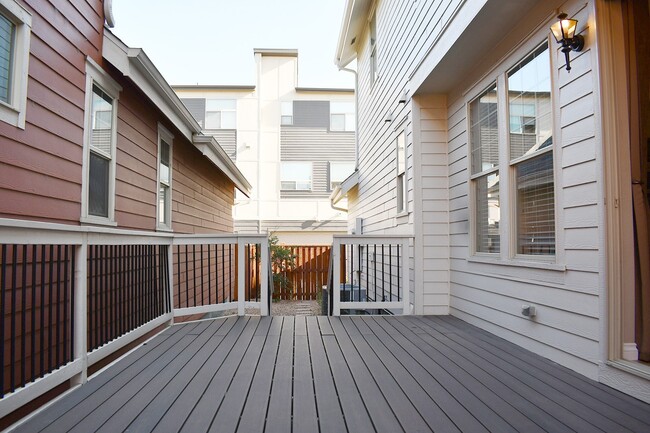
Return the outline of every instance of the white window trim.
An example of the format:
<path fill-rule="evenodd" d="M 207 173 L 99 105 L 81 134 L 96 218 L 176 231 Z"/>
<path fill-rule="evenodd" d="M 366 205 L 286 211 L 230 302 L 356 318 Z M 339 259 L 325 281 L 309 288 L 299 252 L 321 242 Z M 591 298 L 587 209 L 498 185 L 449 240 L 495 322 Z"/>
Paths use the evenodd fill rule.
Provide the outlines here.
<path fill-rule="evenodd" d="M 279 180 L 280 186 L 279 190 L 283 192 L 309 192 L 313 191 L 314 185 L 314 181 L 313 172 L 314 168 L 313 166 L 313 162 L 309 161 L 281 161 L 279 166 L 280 170 Z M 310 181 L 310 189 L 283 189 L 282 186 L 283 179 L 282 178 L 282 165 L 286 163 L 293 164 L 308 164 L 310 167 L 311 178 Z"/>
<path fill-rule="evenodd" d="M 280 106 L 280 125 L 283 126 L 293 126 L 294 122 L 293 109 L 293 100 L 289 101 L 281 101 Z M 291 114 L 284 114 L 283 111 L 283 107 L 284 103 L 291 106 Z M 284 123 L 283 120 L 284 117 L 290 118 L 290 122 L 288 123 Z"/>
<path fill-rule="evenodd" d="M 554 167 L 553 174 L 555 189 L 554 199 L 555 223 L 555 255 L 531 255 L 517 254 L 516 235 L 517 237 L 516 216 L 514 202 L 516 195 L 514 177 L 515 164 L 530 158 L 526 156 L 510 161 L 509 133 L 508 128 L 499 127 L 499 162 L 498 169 L 500 177 L 500 206 L 502 210 L 501 216 L 500 233 L 502 237 L 500 253 L 495 254 L 476 252 L 475 243 L 475 209 L 473 188 L 470 186 L 469 214 L 471 219 L 470 230 L 470 256 L 467 261 L 563 271 L 566 270 L 564 248 L 562 218 L 560 206 L 562 193 L 561 182 L 561 166 L 559 162 L 561 151 L 559 144 L 561 139 L 561 122 L 559 116 L 559 89 L 556 75 L 552 72 L 557 70 L 557 52 L 554 41 L 547 30 L 548 26 L 542 26 L 543 30 L 520 45 L 510 53 L 508 59 L 492 70 L 465 92 L 466 129 L 469 133 L 469 104 L 496 80 L 497 88 L 507 89 L 507 73 L 524 58 L 538 47 L 546 37 L 550 55 L 551 101 L 553 113 L 553 148 L 535 153 L 531 158 L 552 150 Z M 497 91 L 499 119 L 509 119 L 508 104 L 506 92 Z M 467 171 L 471 174 L 471 143 L 467 142 Z M 470 185 L 475 177 L 470 175 Z"/>
<path fill-rule="evenodd" d="M 157 171 L 156 202 L 156 226 L 158 231 L 172 231 L 172 204 L 173 182 L 173 141 L 174 137 L 172 133 L 163 126 L 162 124 L 158 123 L 158 134 Z M 160 202 L 159 198 L 161 181 L 160 176 L 161 152 L 160 154 L 161 142 L 164 140 L 169 146 L 169 202 L 169 212 L 167 216 L 169 224 L 165 224 L 160 221 Z"/>
<path fill-rule="evenodd" d="M 14 0 L 0 0 L 0 11 L 12 21 L 15 25 L 15 45 L 13 51 L 12 77 L 9 84 L 10 88 L 10 103 L 0 102 L 0 121 L 4 122 L 25 130 L 28 74 L 29 55 L 32 20 L 32 15 Z"/>
<path fill-rule="evenodd" d="M 98 64 L 88 57 L 86 61 L 86 83 L 84 125 L 82 170 L 83 176 L 82 182 L 81 211 L 80 222 L 86 224 L 117 226 L 115 219 L 115 184 L 116 162 L 117 124 L 117 115 L 119 94 L 122 90 L 121 86 L 110 77 Z M 109 169 L 109 210 L 107 218 L 88 214 L 88 193 L 90 145 L 92 130 L 91 108 L 93 89 L 93 83 L 99 87 L 113 99 L 114 108 L 112 115 L 111 148 L 111 157 Z"/>
<path fill-rule="evenodd" d="M 396 216 L 399 217 L 408 215 L 408 146 L 406 130 L 402 128 L 394 139 L 396 156 L 396 178 Z M 398 144 L 400 136 L 403 136 L 404 142 L 404 170 L 402 173 L 399 169 L 399 165 L 400 153 Z M 402 189 L 399 189 L 399 179 L 402 175 L 403 178 Z M 400 203 L 400 193 L 402 200 L 402 208 L 399 207 Z"/>

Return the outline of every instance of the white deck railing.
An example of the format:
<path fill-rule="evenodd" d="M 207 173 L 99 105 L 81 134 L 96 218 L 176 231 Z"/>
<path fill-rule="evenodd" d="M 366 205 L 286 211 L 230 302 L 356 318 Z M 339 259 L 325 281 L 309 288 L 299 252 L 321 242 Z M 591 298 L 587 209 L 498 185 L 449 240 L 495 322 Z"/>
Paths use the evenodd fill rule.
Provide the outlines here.
<path fill-rule="evenodd" d="M 11 390 L 0 397 L 0 418 L 69 379 L 76 384 L 86 382 L 88 367 L 161 326 L 173 323 L 176 316 L 193 316 L 233 309 L 243 316 L 247 307 L 259 308 L 260 315 L 268 315 L 269 275 L 269 245 L 266 235 L 188 235 L 120 230 L 109 228 L 66 225 L 5 219 L 0 219 L 0 310 L 3 341 L 0 357 L 4 365 L 10 365 Z M 41 355 L 45 339 L 48 359 Z M 2 389 L 9 387 L 2 378 Z"/>
<path fill-rule="evenodd" d="M 343 236 L 334 236 L 332 251 L 333 272 L 332 287 L 332 311 L 334 316 L 340 315 L 342 310 L 371 312 L 376 311 L 388 311 L 392 313 L 410 314 L 409 261 L 409 243 L 412 236 L 388 235 L 345 235 Z"/>

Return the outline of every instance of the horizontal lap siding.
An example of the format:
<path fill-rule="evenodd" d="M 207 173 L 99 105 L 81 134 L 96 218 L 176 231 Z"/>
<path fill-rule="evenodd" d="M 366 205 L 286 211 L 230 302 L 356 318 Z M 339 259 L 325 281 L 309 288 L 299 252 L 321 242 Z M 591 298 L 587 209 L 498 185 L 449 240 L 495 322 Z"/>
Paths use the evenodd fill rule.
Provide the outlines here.
<path fill-rule="evenodd" d="M 86 2 L 82 0 L 67 2 L 60 0 L 50 2 L 30 0 L 21 3 L 32 15 L 26 120 L 24 131 L 0 122 L 0 135 L 2 143 L 0 149 L 0 194 L 3 198 L 0 202 L 0 216 L 11 218 L 45 220 L 57 222 L 78 224 L 80 215 L 82 146 L 85 81 L 85 56 L 88 55 L 96 61 L 101 62 L 101 34 L 103 27 L 103 16 L 101 2 Z"/>
<path fill-rule="evenodd" d="M 554 75 L 559 91 L 555 106 L 559 108 L 559 129 L 555 139 L 557 228 L 558 261 L 566 265 L 567 271 L 556 271 L 470 262 L 469 183 L 465 98 L 455 100 L 449 107 L 449 143 L 448 152 L 451 282 L 451 313 L 498 335 L 592 377 L 597 378 L 597 363 L 599 359 L 600 303 L 598 292 L 601 284 L 598 272 L 602 231 L 600 220 L 602 201 L 598 179 L 602 169 L 598 154 L 594 111 L 595 73 L 592 69 L 594 52 L 589 45 L 582 53 L 572 53 L 571 74 L 562 68 L 563 56 L 553 44 L 552 49 L 557 59 Z M 520 312 L 523 304 L 537 305 L 538 315 L 534 320 L 526 319 Z M 578 22 L 588 22 L 589 7 L 585 7 L 577 15 Z"/>
<path fill-rule="evenodd" d="M 329 162 L 354 162 L 355 154 L 355 132 L 331 132 L 324 128 L 309 128 L 289 126 L 281 128 L 281 161 L 312 162 L 312 192 L 290 191 L 282 191 L 282 198 L 328 198 L 331 192 L 328 183 L 329 177 Z"/>

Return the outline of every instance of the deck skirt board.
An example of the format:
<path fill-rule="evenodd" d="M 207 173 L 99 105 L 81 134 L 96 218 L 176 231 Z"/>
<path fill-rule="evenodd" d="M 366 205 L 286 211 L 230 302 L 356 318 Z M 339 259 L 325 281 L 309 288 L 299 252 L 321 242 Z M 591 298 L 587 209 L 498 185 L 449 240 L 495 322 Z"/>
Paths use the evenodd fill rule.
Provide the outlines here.
<path fill-rule="evenodd" d="M 61 398 L 14 429 L 18 432 L 60 431 L 139 432 L 424 432 L 544 432 L 596 431 L 641 432 L 650 431 L 650 406 L 591 380 L 452 316 L 423 316 L 303 317 L 231 317 L 174 325 L 118 361 L 85 384 Z"/>

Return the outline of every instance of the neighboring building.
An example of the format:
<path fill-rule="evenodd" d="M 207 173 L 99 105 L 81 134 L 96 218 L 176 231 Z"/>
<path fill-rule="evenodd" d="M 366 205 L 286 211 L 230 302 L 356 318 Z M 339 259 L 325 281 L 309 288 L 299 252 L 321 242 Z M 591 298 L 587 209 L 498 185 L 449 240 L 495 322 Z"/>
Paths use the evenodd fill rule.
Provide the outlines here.
<path fill-rule="evenodd" d="M 298 54 L 296 50 L 276 50 L 256 49 L 254 53 L 256 66 L 256 85 L 249 86 L 174 86 L 175 90 L 202 127 L 204 134 L 214 136 L 254 186 L 251 197 L 238 196 L 234 214 L 236 231 L 243 233 L 274 232 L 282 243 L 293 245 L 330 245 L 333 234 L 346 232 L 346 213 L 331 208 L 328 198 L 334 188 L 354 170 L 355 140 L 355 103 L 353 91 L 344 89 L 298 88 Z"/>
<path fill-rule="evenodd" d="M 599 381 L 650 402 L 650 255 L 648 251 L 648 148 L 650 133 L 648 34 L 648 3 L 644 1 L 560 1 L 514 0 L 471 2 L 446 0 L 410 2 L 391 0 L 347 1 L 335 62 L 343 68 L 356 58 L 359 136 L 358 171 L 333 192 L 333 203 L 345 197 L 349 200 L 349 231 L 392 234 L 413 234 L 412 257 L 413 306 L 415 314 L 451 314 Z M 577 31 L 586 41 L 581 52 L 570 51 L 570 73 L 565 67 L 565 56 L 549 29 L 561 11 L 578 20 Z M 537 316 L 527 317 L 522 314 L 524 305 L 536 306 Z"/>
<path fill-rule="evenodd" d="M 248 195 L 250 185 L 212 137 L 201 135 L 201 129 L 142 50 L 127 47 L 104 27 L 105 10 L 102 1 L 79 2 L 79 6 L 61 5 L 60 9 L 41 1 L 1 0 L 0 19 L 2 38 L 0 61 L 0 87 L 3 93 L 0 105 L 0 217 L 152 231 L 171 231 L 183 233 L 233 232 L 232 209 L 236 187 Z M 67 20 L 65 25 L 59 22 L 62 15 Z"/>

